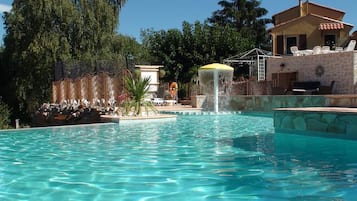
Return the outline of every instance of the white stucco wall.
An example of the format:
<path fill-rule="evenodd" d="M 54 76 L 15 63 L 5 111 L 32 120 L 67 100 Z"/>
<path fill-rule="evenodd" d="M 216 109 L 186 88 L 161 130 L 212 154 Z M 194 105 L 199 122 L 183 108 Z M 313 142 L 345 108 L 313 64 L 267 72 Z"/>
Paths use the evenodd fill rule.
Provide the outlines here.
<path fill-rule="evenodd" d="M 158 73 L 157 71 L 153 72 L 147 71 L 142 71 L 141 73 L 141 77 L 143 78 L 150 77 L 149 93 L 150 92 L 157 92 L 158 90 L 159 81 L 158 77 Z"/>
<path fill-rule="evenodd" d="M 134 65 L 140 70 L 141 78 L 150 77 L 149 92 L 152 95 L 158 92 L 159 84 L 159 68 L 161 68 L 164 66 L 156 65 Z"/>

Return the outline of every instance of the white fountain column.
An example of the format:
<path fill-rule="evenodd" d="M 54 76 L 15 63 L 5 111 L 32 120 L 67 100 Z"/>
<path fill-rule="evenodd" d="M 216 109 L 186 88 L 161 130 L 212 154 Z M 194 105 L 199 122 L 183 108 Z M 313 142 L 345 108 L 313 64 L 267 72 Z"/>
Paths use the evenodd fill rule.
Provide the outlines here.
<path fill-rule="evenodd" d="M 213 95 L 213 109 L 215 113 L 219 112 L 219 86 L 221 81 L 219 80 L 220 74 L 222 75 L 222 79 L 223 83 L 228 82 L 232 80 L 234 68 L 224 64 L 214 63 L 200 67 L 199 70 L 199 75 L 200 85 L 210 87 L 210 89 L 206 91 L 206 94 L 210 97 Z M 213 81 L 213 90 L 212 88 L 212 80 Z M 223 85 L 223 87 L 228 87 L 225 85 Z"/>
<path fill-rule="evenodd" d="M 219 79 L 218 71 L 216 68 L 213 73 L 214 79 L 214 112 L 218 113 L 218 109 L 219 103 L 218 104 L 219 100 L 218 98 L 219 90 L 219 82 L 218 78 Z"/>

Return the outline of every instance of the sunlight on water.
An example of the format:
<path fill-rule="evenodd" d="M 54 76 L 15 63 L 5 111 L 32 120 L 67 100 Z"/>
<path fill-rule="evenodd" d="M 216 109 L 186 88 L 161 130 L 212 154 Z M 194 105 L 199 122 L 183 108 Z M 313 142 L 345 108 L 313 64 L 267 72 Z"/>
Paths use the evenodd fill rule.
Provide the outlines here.
<path fill-rule="evenodd" d="M 178 116 L 176 121 L 128 123 L 119 125 L 115 124 L 7 131 L 0 132 L 0 200 L 156 200 L 350 200 L 356 196 L 357 170 L 357 141 L 327 139 L 287 134 L 274 134 L 272 118 L 234 115 L 211 115 L 207 116 L 193 115 Z"/>

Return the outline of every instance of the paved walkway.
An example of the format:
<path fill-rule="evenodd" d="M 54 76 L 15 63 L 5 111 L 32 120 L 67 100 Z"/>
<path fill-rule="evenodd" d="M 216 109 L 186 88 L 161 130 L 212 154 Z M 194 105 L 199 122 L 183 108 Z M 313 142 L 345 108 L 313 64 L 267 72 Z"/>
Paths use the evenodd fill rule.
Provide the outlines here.
<path fill-rule="evenodd" d="M 201 108 L 194 108 L 190 105 L 186 105 L 176 104 L 172 106 L 155 106 L 155 108 L 159 111 L 200 111 L 203 109 Z"/>
<path fill-rule="evenodd" d="M 101 118 L 103 122 L 118 122 L 128 120 L 139 120 L 158 119 L 169 119 L 176 118 L 176 115 L 170 114 L 155 114 L 157 115 L 145 116 L 121 116 L 105 115 L 101 115 Z M 201 111 L 201 108 L 192 108 L 192 106 L 191 105 L 187 105 L 175 104 L 176 105 L 168 106 L 155 106 L 156 109 L 160 112 L 169 111 L 167 112 L 186 111 Z"/>

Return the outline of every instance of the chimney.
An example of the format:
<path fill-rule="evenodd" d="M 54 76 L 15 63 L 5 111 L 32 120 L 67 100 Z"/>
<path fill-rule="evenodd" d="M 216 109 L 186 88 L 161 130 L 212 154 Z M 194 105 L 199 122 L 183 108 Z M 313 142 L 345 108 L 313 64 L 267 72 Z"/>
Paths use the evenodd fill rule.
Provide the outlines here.
<path fill-rule="evenodd" d="M 300 18 L 303 14 L 303 9 L 302 0 L 299 0 L 299 4 Z"/>

